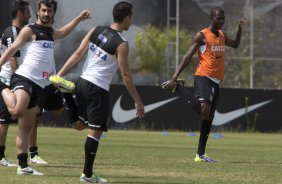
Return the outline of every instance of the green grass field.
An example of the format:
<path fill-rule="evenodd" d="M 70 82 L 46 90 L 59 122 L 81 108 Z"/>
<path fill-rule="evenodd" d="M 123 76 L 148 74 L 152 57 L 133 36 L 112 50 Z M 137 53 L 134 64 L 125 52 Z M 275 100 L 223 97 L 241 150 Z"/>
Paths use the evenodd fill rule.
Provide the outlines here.
<path fill-rule="evenodd" d="M 219 139 L 210 137 L 208 144 L 207 153 L 213 158 L 217 159 L 219 163 L 194 163 L 193 160 L 195 155 L 198 139 L 198 132 L 196 137 L 188 137 L 186 132 L 170 132 L 168 136 L 163 136 L 162 132 L 128 131 L 122 131 L 110 130 L 101 141 L 96 161 L 96 173 L 105 178 L 111 183 L 122 184 L 186 184 L 190 183 L 207 184 L 248 184 L 252 183 L 257 184 L 275 184 L 282 183 L 282 134 L 262 134 L 258 133 L 254 134 L 242 133 L 221 133 L 224 137 Z M 82 171 L 84 159 L 84 143 L 86 131 L 80 132 L 66 128 L 49 128 L 39 127 L 39 144 L 41 156 L 50 163 L 47 165 L 31 165 L 37 170 L 44 173 L 44 176 L 16 176 L 16 167 L 0 167 L 0 184 L 6 184 L 18 183 L 25 184 L 66 184 L 79 183 L 79 177 Z M 10 127 L 7 143 L 7 153 L 9 161 L 16 162 L 15 145 L 16 126 Z"/>

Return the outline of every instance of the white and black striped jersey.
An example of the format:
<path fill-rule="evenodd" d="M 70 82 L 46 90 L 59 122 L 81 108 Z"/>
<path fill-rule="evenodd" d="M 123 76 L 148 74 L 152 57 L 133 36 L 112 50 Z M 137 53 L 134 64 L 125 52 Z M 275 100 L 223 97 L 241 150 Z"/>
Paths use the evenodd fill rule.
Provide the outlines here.
<path fill-rule="evenodd" d="M 51 75 L 55 74 L 55 65 L 54 52 L 54 48 L 53 27 L 47 27 L 41 26 L 35 23 L 31 23 L 28 27 L 33 31 L 36 36 L 35 40 L 31 42 L 26 42 L 21 49 L 21 53 L 23 58 L 23 62 L 16 71 L 16 73 L 27 78 L 31 80 L 35 83 L 43 88 L 51 83 L 47 80 Z"/>
<path fill-rule="evenodd" d="M 113 29 L 108 26 L 104 27 L 105 26 L 97 26 L 90 37 L 90 41 L 88 47 L 88 54 L 85 62 L 83 68 L 81 78 L 85 79 L 98 86 L 108 91 L 110 84 L 115 73 L 118 67 L 118 63 L 115 59 L 115 55 L 117 47 L 123 42 L 127 41 L 120 32 Z"/>
<path fill-rule="evenodd" d="M 0 44 L 1 50 L 1 55 L 3 55 L 6 50 L 11 46 L 20 31 L 20 29 L 14 26 L 11 26 L 7 27 L 2 35 Z M 1 68 L 0 77 L 1 81 L 5 83 L 6 85 L 10 85 L 10 80 L 13 72 L 11 67 L 10 62 L 7 61 L 7 62 L 3 64 Z M 14 56 L 15 57 L 17 57 L 17 65 L 19 66 L 22 62 L 20 50 L 18 50 Z"/>

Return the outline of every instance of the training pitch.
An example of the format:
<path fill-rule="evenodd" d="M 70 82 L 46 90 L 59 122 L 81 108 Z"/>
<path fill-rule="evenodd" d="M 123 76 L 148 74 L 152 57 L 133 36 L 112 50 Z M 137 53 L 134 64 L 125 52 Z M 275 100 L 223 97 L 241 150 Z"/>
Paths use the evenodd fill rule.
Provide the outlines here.
<path fill-rule="evenodd" d="M 111 130 L 105 134 L 100 142 L 98 154 L 95 161 L 96 174 L 107 179 L 109 183 L 122 184 L 215 184 L 275 184 L 282 183 L 282 134 L 240 133 L 234 133 L 220 132 L 223 138 L 214 138 L 212 135 L 219 132 L 212 132 L 207 147 L 207 154 L 218 161 L 218 163 L 194 163 L 194 159 L 199 136 L 198 131 L 195 136 L 188 136 L 186 132 L 163 132 L 141 131 L 123 131 Z M 38 165 L 30 164 L 35 169 L 44 173 L 44 176 L 16 176 L 16 167 L 0 167 L 0 184 L 7 184 L 17 183 L 26 184 L 66 184 L 79 183 L 79 177 L 81 174 L 84 161 L 84 143 L 87 130 L 81 132 L 68 128 L 50 128 L 40 127 L 38 141 L 40 156 L 50 163 L 47 165 Z M 12 162 L 16 163 L 15 142 L 15 138 L 17 126 L 10 126 L 6 147 L 7 158 Z"/>

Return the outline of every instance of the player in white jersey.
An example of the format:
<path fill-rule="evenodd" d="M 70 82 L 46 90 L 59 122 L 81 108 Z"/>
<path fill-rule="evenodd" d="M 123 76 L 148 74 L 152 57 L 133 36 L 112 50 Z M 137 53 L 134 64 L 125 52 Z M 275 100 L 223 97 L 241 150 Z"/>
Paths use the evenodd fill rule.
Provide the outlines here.
<path fill-rule="evenodd" d="M 0 91 L 11 115 L 19 119 L 19 128 L 16 141 L 19 164 L 17 172 L 18 175 L 44 175 L 41 173 L 36 171 L 28 166 L 27 160 L 28 154 L 27 155 L 29 134 L 37 112 L 40 98 L 44 87 L 50 84 L 48 81 L 49 76 L 55 73 L 54 58 L 54 39 L 58 39 L 63 38 L 70 33 L 79 22 L 88 19 L 90 15 L 89 11 L 85 10 L 78 16 L 69 23 L 60 29 L 56 29 L 51 26 L 54 20 L 54 16 L 57 8 L 57 2 L 53 0 L 39 0 L 37 15 L 38 17 L 36 22 L 22 29 L 19 35 L 11 46 L 0 59 L 0 67 L 12 56 L 13 56 L 20 47 L 23 54 L 23 62 L 12 76 L 11 81 L 11 91 L 2 81 L 0 84 Z"/>
<path fill-rule="evenodd" d="M 123 81 L 129 93 L 135 102 L 136 112 L 136 116 L 140 118 L 144 117 L 144 106 L 134 84 L 128 64 L 128 54 L 129 50 L 128 43 L 121 33 L 124 30 L 128 30 L 132 22 L 132 5 L 127 2 L 118 2 L 113 9 L 113 13 L 114 23 L 110 26 L 103 27 L 101 26 L 91 29 L 82 41 L 80 46 L 68 60 L 58 73 L 59 76 L 62 76 L 84 56 L 87 52 L 87 56 L 82 73 L 76 86 L 76 94 L 78 103 L 77 108 L 79 117 L 74 117 L 73 122 L 78 123 L 84 122 L 87 123 L 88 133 L 85 143 L 85 160 L 83 172 L 80 178 L 80 182 L 106 183 L 106 180 L 97 176 L 93 172 L 93 167 L 95 156 L 97 152 L 99 141 L 103 131 L 107 131 L 108 127 L 107 124 L 109 104 L 109 88 L 113 75 L 119 67 Z"/>
<path fill-rule="evenodd" d="M 31 18 L 29 7 L 29 2 L 22 0 L 16 0 L 12 2 L 10 10 L 10 14 L 12 18 L 12 22 L 11 26 L 7 27 L 4 32 L 1 38 L 1 55 L 3 55 L 5 51 L 9 48 L 14 41 L 20 31 L 28 23 L 30 16 Z M 0 98 L 0 166 L 18 166 L 15 164 L 13 164 L 8 161 L 5 156 L 6 142 L 7 135 L 9 126 L 9 124 L 17 122 L 17 120 L 12 120 L 9 112 L 1 95 Z M 1 68 L 0 76 L 0 80 L 7 85 L 10 86 L 10 79 L 12 74 L 17 68 L 21 64 L 22 60 L 20 50 L 18 50 L 14 56 L 9 59 L 9 61 L 4 64 Z"/>

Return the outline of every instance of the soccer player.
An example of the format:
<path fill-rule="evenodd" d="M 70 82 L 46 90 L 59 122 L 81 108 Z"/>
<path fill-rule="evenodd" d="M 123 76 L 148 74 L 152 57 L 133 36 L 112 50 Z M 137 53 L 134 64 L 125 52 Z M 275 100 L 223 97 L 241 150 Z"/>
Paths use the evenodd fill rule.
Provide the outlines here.
<path fill-rule="evenodd" d="M 12 19 L 12 26 L 9 26 L 5 31 L 0 42 L 4 45 L 1 45 L 1 50 L 2 56 L 5 51 L 12 43 L 15 39 L 19 32 L 23 27 L 24 25 L 28 24 L 28 19 L 30 18 L 29 3 L 23 0 L 16 0 L 12 2 L 10 11 Z M 0 116 L 1 117 L 0 122 L 0 165 L 5 166 L 18 166 L 9 162 L 5 156 L 5 152 L 6 146 L 5 146 L 8 129 L 10 123 L 16 122 L 16 120 L 11 120 L 10 115 L 4 102 L 2 96 L 0 96 L 0 103 L 1 107 Z M 37 128 L 40 121 L 40 117 L 43 112 L 39 112 L 33 125 L 32 129 L 30 133 L 29 144 L 30 158 L 30 162 L 38 164 L 47 164 L 47 162 L 40 157 L 38 152 L 37 139 Z M 48 110 L 55 110 L 55 114 L 60 114 L 63 110 L 63 100 L 59 91 L 52 85 L 45 87 L 44 91 L 46 91 L 48 100 L 43 107 Z M 9 62 L 7 62 L 3 65 L 1 69 L 0 76 L 1 81 L 10 86 L 10 78 L 20 64 L 21 64 L 20 49 L 14 57 L 10 58 Z M 53 102 L 51 103 L 47 102 Z"/>
<path fill-rule="evenodd" d="M 31 163 L 40 164 L 48 164 L 48 162 L 47 162 L 39 156 L 38 148 L 37 143 L 37 129 L 42 117 L 43 111 L 43 109 L 47 111 L 52 111 L 52 113 L 56 116 L 61 114 L 64 110 L 64 103 L 63 96 L 59 89 L 57 88 L 52 84 L 50 84 L 44 88 L 44 91 L 40 99 L 38 112 L 37 112 L 34 124 L 33 125 L 30 135 L 29 143 L 30 161 Z"/>
<path fill-rule="evenodd" d="M 192 44 L 186 53 L 171 79 L 163 85 L 169 89 L 174 89 L 184 96 L 185 96 L 188 101 L 192 101 L 194 109 L 199 113 L 202 119 L 198 149 L 196 156 L 194 160 L 196 162 L 217 162 L 216 161 L 208 157 L 205 152 L 206 145 L 210 131 L 219 96 L 219 84 L 224 78 L 224 65 L 225 45 L 236 49 L 240 43 L 242 31 L 242 25 L 247 22 L 242 19 L 237 22 L 238 26 L 238 30 L 234 40 L 230 38 L 222 31 L 222 27 L 225 21 L 225 14 L 223 9 L 218 7 L 211 8 L 210 16 L 211 22 L 209 26 L 197 33 L 192 42 Z M 199 60 L 194 79 L 194 85 L 195 91 L 193 96 L 189 93 L 177 79 L 183 69 L 187 67 L 190 62 L 192 57 L 197 51 Z"/>
<path fill-rule="evenodd" d="M 93 174 L 93 166 L 98 147 L 99 141 L 103 131 L 107 131 L 108 127 L 107 124 L 109 104 L 109 89 L 112 77 L 119 67 L 124 84 L 135 103 L 136 111 L 137 109 L 136 115 L 141 119 L 144 115 L 144 107 L 133 81 L 128 63 L 128 56 L 129 48 L 127 40 L 123 36 L 121 32 L 124 30 L 128 30 L 132 22 L 132 5 L 127 2 L 118 2 L 113 9 L 113 13 L 114 23 L 110 26 L 98 26 L 90 30 L 81 43 L 79 47 L 68 60 L 59 72 L 58 72 L 57 80 L 65 80 L 58 76 L 62 76 L 81 59 L 84 54 L 87 53 L 87 57 L 82 70 L 82 73 L 77 83 L 76 90 L 76 94 L 78 102 L 77 106 L 79 118 L 77 117 L 72 120 L 75 122 L 88 122 L 88 134 L 86 138 L 84 149 L 85 153 L 85 159 L 84 168 L 80 180 L 81 182 L 100 183 L 105 183 L 108 181 Z"/>
<path fill-rule="evenodd" d="M 12 18 L 12 22 L 11 26 L 7 27 L 4 32 L 1 39 L 1 56 L 14 41 L 22 28 L 29 22 L 29 18 L 31 17 L 29 7 L 29 3 L 24 0 L 16 0 L 12 2 L 10 10 L 10 14 Z M 12 120 L 9 113 L 2 96 L 0 96 L 0 165 L 5 166 L 18 166 L 15 164 L 13 164 L 8 161 L 5 156 L 5 152 L 6 146 L 5 147 L 9 124 L 18 121 L 16 120 Z M 0 77 L 1 81 L 10 87 L 10 78 L 22 61 L 20 50 L 18 50 L 15 55 L 8 60 L 1 68 Z"/>
<path fill-rule="evenodd" d="M 39 99 L 43 91 L 44 87 L 50 84 L 48 78 L 55 73 L 54 48 L 54 39 L 58 39 L 63 38 L 70 33 L 79 22 L 88 19 L 90 15 L 89 11 L 85 10 L 78 16 L 62 28 L 56 29 L 51 26 L 54 20 L 54 16 L 57 8 L 57 2 L 53 0 L 40 0 L 38 4 L 37 17 L 38 15 L 37 21 L 23 28 L 16 39 L 0 59 L 0 66 L 2 66 L 9 58 L 13 56 L 20 47 L 23 55 L 23 62 L 12 76 L 11 81 L 11 91 L 5 83 L 0 82 L 0 91 L 11 115 L 19 119 L 18 122 L 19 126 L 16 141 L 19 165 L 17 171 L 17 175 L 44 175 L 28 166 L 27 160 L 28 156 L 27 152 L 29 135 L 38 109 Z"/>

